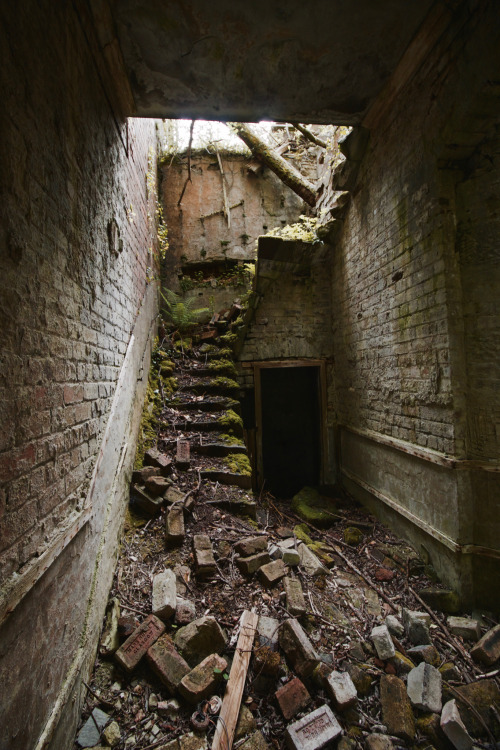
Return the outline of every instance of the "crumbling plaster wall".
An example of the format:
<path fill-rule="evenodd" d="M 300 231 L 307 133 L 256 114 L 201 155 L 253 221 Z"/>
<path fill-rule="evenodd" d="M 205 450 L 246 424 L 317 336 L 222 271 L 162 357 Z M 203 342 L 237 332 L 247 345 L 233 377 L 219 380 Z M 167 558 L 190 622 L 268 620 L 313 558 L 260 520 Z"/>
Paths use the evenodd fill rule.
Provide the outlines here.
<path fill-rule="evenodd" d="M 213 262 L 222 263 L 226 260 L 243 262 L 255 260 L 256 239 L 272 229 L 296 221 L 304 208 L 304 202 L 275 175 L 270 170 L 245 156 L 223 152 L 220 155 L 224 176 L 222 176 L 216 155 L 193 156 L 191 162 L 192 182 L 186 184 L 187 175 L 187 156 L 166 158 L 162 166 L 162 192 L 165 216 L 169 232 L 169 251 L 165 264 L 165 274 L 168 282 L 174 289 L 178 288 L 178 277 L 181 266 L 187 270 Z M 204 302 L 208 302 L 208 296 L 216 294 L 218 300 L 225 297 L 217 285 L 213 291 L 200 288 Z M 229 221 L 225 215 L 223 180 L 230 214 Z M 185 190 L 180 206 L 178 202 L 185 184 Z M 225 303 L 232 303 L 232 298 Z"/>
<path fill-rule="evenodd" d="M 499 101 L 489 81 L 498 67 L 498 40 L 491 32 L 494 9 L 486 4 L 476 16 L 464 18 L 458 15 L 405 88 L 369 121 L 370 140 L 333 257 L 334 350 L 336 379 L 332 400 L 339 426 L 343 480 L 347 488 L 426 552 L 443 579 L 460 590 L 465 599 L 498 608 L 494 593 L 500 586 L 498 458 L 500 454 L 498 367 L 498 136 L 493 125 Z"/>
<path fill-rule="evenodd" d="M 156 163 L 154 124 L 149 121 L 125 121 L 111 104 L 111 96 L 104 81 L 94 33 L 82 11 L 85 5 L 28 2 L 3 4 L 0 12 L 1 86 L 3 93 L 1 113 L 0 190 L 3 219 L 0 234 L 2 289 L 0 308 L 2 426 L 0 452 L 0 566 L 2 583 L 0 644 L 1 726 L 0 749 L 66 748 L 80 714 L 82 684 L 92 663 L 112 574 L 126 503 L 126 475 L 134 456 L 134 443 L 149 364 L 150 342 L 157 311 L 157 291 L 147 280 L 147 267 L 152 265 L 154 200 L 146 185 Z"/>

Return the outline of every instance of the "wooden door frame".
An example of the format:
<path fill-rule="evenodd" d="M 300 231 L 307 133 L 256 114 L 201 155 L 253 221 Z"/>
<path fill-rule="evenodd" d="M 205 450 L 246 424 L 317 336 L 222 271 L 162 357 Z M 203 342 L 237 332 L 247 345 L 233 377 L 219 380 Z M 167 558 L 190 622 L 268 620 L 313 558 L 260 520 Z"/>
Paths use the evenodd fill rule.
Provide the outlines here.
<path fill-rule="evenodd" d="M 320 466 L 319 479 L 320 483 L 324 483 L 325 479 L 327 448 L 326 411 L 327 399 L 326 376 L 326 361 L 321 359 L 289 359 L 285 360 L 276 360 L 254 361 L 245 364 L 253 367 L 254 381 L 255 405 L 256 447 L 255 464 L 253 468 L 254 474 L 254 484 L 258 490 L 263 486 L 263 451 L 262 428 L 262 400 L 261 373 L 262 369 L 281 368 L 318 367 L 319 380 L 318 389 L 318 401 L 320 429 Z"/>

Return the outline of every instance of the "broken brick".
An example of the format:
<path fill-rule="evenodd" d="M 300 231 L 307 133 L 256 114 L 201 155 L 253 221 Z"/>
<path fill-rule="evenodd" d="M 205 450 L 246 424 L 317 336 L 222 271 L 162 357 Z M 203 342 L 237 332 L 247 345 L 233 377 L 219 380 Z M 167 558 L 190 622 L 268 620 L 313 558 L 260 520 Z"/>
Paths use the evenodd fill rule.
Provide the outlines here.
<path fill-rule="evenodd" d="M 236 565 L 242 574 L 249 576 L 256 572 L 261 566 L 270 563 L 270 557 L 267 551 L 264 552 L 260 552 L 251 556 L 236 558 Z"/>
<path fill-rule="evenodd" d="M 276 560 L 266 564 L 259 568 L 258 575 L 264 585 L 272 587 L 286 575 L 287 569 L 282 560 Z"/>
<path fill-rule="evenodd" d="M 235 552 L 243 557 L 251 556 L 263 551 L 267 550 L 267 536 L 262 535 L 248 538 L 238 542 L 235 546 Z"/>
<path fill-rule="evenodd" d="M 150 448 L 144 455 L 144 464 L 147 466 L 151 466 L 156 467 L 167 473 L 171 471 L 171 466 L 172 462 L 171 459 L 157 449 L 155 448 Z"/>
<path fill-rule="evenodd" d="M 193 538 L 193 550 L 196 569 L 199 576 L 212 575 L 216 570 L 216 565 L 213 553 L 211 541 L 209 536 L 204 534 L 195 534 Z"/>
<path fill-rule="evenodd" d="M 149 615 L 144 621 L 129 637 L 115 653 L 115 658 L 120 665 L 129 672 L 133 670 L 147 651 L 153 644 L 163 633 L 165 629 L 164 623 L 154 615 Z"/>
<path fill-rule="evenodd" d="M 173 505 L 168 512 L 166 516 L 166 540 L 168 544 L 173 545 L 183 544 L 182 543 L 185 537 L 185 531 L 183 509 L 181 505 Z"/>
<path fill-rule="evenodd" d="M 190 465 L 190 441 L 179 437 L 177 441 L 176 457 L 175 462 L 178 469 L 184 470 L 188 469 Z"/>
<path fill-rule="evenodd" d="M 293 718 L 297 713 L 311 703 L 311 697 L 308 691 L 300 679 L 295 677 L 283 686 L 275 693 L 275 697 L 279 705 L 283 715 L 286 720 Z"/>
<path fill-rule="evenodd" d="M 163 635 L 147 650 L 147 659 L 149 664 L 167 688 L 171 694 L 174 694 L 184 676 L 192 669 L 176 650 L 172 640 L 169 635 Z"/>
<path fill-rule="evenodd" d="M 286 595 L 286 607 L 289 613 L 293 616 L 302 616 L 307 610 L 301 583 L 299 579 L 293 579 L 289 577 L 284 577 L 284 587 Z"/>
<path fill-rule="evenodd" d="M 184 698 L 189 702 L 195 704 L 207 697 L 213 692 L 218 682 L 222 679 L 223 673 L 227 666 L 227 661 L 222 657 L 217 654 L 211 654 L 187 674 L 184 676 L 179 685 L 179 691 Z"/>

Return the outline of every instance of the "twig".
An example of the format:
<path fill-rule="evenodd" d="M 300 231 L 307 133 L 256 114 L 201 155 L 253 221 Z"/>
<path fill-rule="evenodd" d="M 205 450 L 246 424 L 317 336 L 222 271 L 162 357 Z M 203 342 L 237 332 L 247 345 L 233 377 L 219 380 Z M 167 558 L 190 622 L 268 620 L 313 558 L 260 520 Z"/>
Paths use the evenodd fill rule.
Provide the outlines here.
<path fill-rule="evenodd" d="M 193 119 L 190 125 L 190 132 L 188 148 L 187 153 L 187 166 L 188 174 L 180 196 L 177 205 L 178 207 L 181 204 L 188 182 L 192 182 L 191 173 L 191 151 L 193 135 L 195 120 Z M 181 343 L 182 345 L 182 338 Z"/>
<path fill-rule="evenodd" d="M 317 145 L 323 148 L 327 148 L 327 143 L 313 133 L 309 129 L 302 125 L 298 123 L 291 123 L 293 127 L 305 136 L 308 140 Z"/>
<path fill-rule="evenodd" d="M 127 605 L 122 602 L 120 602 L 120 607 L 136 613 L 137 614 L 143 615 L 145 614 L 144 611 L 142 611 Z"/>
<path fill-rule="evenodd" d="M 102 696 L 97 695 L 89 685 L 83 680 L 81 681 L 91 695 L 98 700 L 98 702 L 105 706 L 109 709 L 114 708 L 114 704 L 107 700 L 102 698 Z M 92 717 L 100 734 L 101 731 L 94 718 Z"/>

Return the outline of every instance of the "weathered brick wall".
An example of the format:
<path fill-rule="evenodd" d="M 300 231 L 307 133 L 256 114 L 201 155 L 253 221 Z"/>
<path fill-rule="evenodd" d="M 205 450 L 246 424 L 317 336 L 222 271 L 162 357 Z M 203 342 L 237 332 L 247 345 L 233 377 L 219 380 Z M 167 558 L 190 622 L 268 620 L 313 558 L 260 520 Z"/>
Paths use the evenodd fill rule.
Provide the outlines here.
<path fill-rule="evenodd" d="M 372 119 L 370 140 L 333 257 L 332 288 L 336 385 L 331 401 L 341 428 L 341 458 L 346 486 L 365 501 L 376 496 L 380 513 L 432 553 L 430 557 L 444 579 L 462 589 L 464 595 L 486 600 L 471 570 L 471 559 L 482 551 L 469 546 L 462 557 L 463 544 L 498 548 L 498 539 L 483 526 L 482 534 L 474 534 L 478 516 L 489 517 L 491 530 L 500 519 L 493 500 L 499 477 L 482 464 L 471 466 L 470 459 L 498 460 L 498 315 L 496 310 L 498 250 L 496 246 L 498 202 L 497 140 L 491 136 L 498 99 L 485 82 L 498 64 L 494 36 L 488 33 L 491 4 L 471 19 L 458 13 L 407 85 Z"/>
<path fill-rule="evenodd" d="M 5 605 L 9 608 L 22 599 L 2 627 L 0 638 L 0 682 L 2 686 L 2 748 L 32 748 L 45 725 L 79 645 L 93 649 L 124 505 L 113 505 L 114 487 L 110 478 L 102 495 L 96 490 L 89 500 L 90 484 L 127 349 L 133 343 L 142 349 L 128 359 L 134 385 L 139 377 L 155 307 L 154 295 L 147 296 L 146 268 L 152 265 L 153 197 L 146 194 L 147 171 L 155 168 L 155 131 L 151 121 L 125 121 L 111 106 L 91 42 L 93 31 L 77 12 L 77 4 L 30 3 L 4 4 L 0 12 L 1 84 L 3 93 L 1 113 L 0 192 L 3 218 L 0 233 L 1 298 L 0 303 L 0 375 L 2 430 L 0 440 L 0 567 Z M 102 456 L 101 475 L 123 455 L 126 467 L 130 453 L 122 447 L 134 395 L 121 408 L 126 420 L 112 454 Z M 59 538 L 61 545 L 47 560 L 52 563 L 46 573 L 23 597 L 19 582 L 52 549 Z M 149 320 L 142 327 L 142 341 L 130 338 L 141 312 Z M 90 594 L 100 590 L 95 616 L 87 613 Z M 104 566 L 100 580 L 93 582 L 96 561 Z M 110 247 L 109 226 L 118 228 L 116 240 Z M 100 538 L 109 515 L 109 539 Z M 61 530 L 68 529 L 69 539 L 61 541 Z"/>

